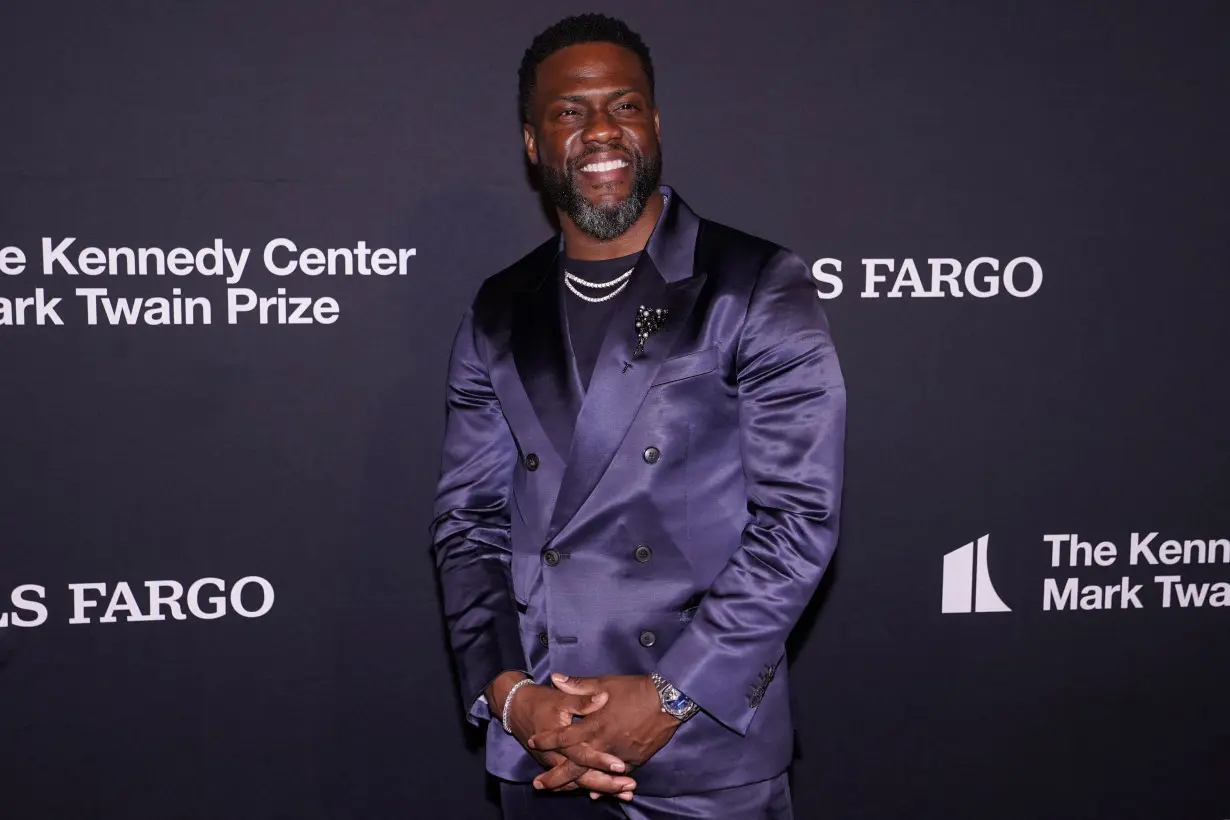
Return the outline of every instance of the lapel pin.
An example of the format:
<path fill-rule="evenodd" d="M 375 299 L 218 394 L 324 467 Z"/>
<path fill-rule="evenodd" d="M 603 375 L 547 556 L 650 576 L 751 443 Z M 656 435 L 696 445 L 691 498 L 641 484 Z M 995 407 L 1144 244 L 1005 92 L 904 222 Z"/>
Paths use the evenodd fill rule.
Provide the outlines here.
<path fill-rule="evenodd" d="M 644 355 L 644 344 L 651 334 L 661 329 L 668 315 L 668 310 L 661 308 L 652 309 L 641 305 L 638 309 L 636 320 L 637 344 L 633 354 L 633 359 Z"/>

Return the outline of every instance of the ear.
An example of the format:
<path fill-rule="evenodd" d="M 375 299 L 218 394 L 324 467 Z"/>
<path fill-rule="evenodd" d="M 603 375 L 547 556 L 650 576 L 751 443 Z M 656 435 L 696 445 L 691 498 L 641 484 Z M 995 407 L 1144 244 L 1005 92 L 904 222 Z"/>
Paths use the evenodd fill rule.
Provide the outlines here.
<path fill-rule="evenodd" d="M 660 142 L 661 140 L 659 113 L 658 109 L 654 107 L 653 120 L 656 139 Z"/>
<path fill-rule="evenodd" d="M 536 133 L 533 127 L 527 123 L 523 123 L 523 138 L 528 159 L 532 165 L 538 165 L 538 156 L 536 140 Z"/>

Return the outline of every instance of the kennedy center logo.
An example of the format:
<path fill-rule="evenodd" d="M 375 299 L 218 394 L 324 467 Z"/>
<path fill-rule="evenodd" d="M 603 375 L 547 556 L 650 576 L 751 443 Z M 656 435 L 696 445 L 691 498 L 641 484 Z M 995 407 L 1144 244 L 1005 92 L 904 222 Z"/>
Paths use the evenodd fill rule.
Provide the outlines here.
<path fill-rule="evenodd" d="M 946 554 L 943 565 L 942 613 L 999 612 L 1011 611 L 999 596 L 992 585 L 987 566 L 987 552 L 989 535 L 984 535 L 977 540 Z"/>

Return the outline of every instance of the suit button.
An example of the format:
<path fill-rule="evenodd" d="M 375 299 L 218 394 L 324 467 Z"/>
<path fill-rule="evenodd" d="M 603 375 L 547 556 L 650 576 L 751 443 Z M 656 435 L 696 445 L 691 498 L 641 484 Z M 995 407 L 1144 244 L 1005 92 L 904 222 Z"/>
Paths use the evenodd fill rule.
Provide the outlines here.
<path fill-rule="evenodd" d="M 538 641 L 541 646 L 545 648 L 549 646 L 549 638 L 547 632 L 540 632 L 538 635 Z"/>
<path fill-rule="evenodd" d="M 538 456 L 534 453 L 530 453 L 525 456 L 524 463 L 527 470 L 534 471 L 538 468 L 540 462 Z"/>
<path fill-rule="evenodd" d="M 646 630 L 640 633 L 639 641 L 642 646 L 647 648 L 653 646 L 656 640 L 655 634 L 651 631 Z"/>
<path fill-rule="evenodd" d="M 650 464 L 656 463 L 660 457 L 660 451 L 655 446 L 651 446 L 644 449 L 643 456 L 644 461 Z"/>
<path fill-rule="evenodd" d="M 634 553 L 636 560 L 641 563 L 646 563 L 652 558 L 652 550 L 646 545 L 643 544 L 636 547 Z"/>
<path fill-rule="evenodd" d="M 554 567 L 560 562 L 560 553 L 554 549 L 547 549 L 543 554 L 543 561 L 549 566 Z"/>

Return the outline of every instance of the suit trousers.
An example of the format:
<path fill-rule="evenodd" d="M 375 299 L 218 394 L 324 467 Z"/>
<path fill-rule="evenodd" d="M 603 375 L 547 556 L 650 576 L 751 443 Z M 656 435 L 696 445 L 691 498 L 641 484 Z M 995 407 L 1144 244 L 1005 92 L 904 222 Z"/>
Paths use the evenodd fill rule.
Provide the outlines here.
<path fill-rule="evenodd" d="M 794 820 L 787 772 L 773 778 L 756 783 L 695 794 L 666 797 L 636 795 L 629 803 L 609 798 L 593 801 L 583 793 L 545 794 L 534 789 L 531 784 L 500 781 L 501 800 L 504 820 Z"/>

